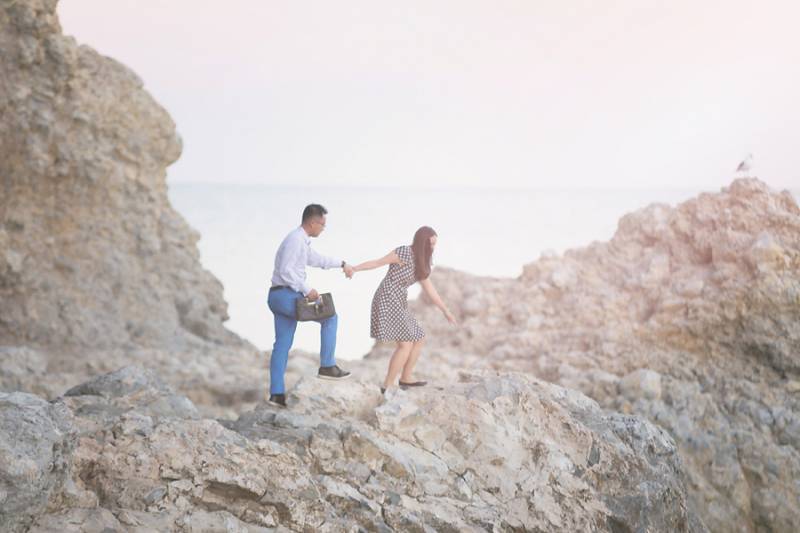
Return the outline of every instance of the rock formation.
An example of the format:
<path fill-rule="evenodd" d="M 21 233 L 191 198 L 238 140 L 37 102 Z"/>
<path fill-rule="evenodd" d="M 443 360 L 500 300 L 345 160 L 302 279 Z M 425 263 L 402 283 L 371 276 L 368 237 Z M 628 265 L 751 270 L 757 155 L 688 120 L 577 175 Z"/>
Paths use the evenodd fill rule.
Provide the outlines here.
<path fill-rule="evenodd" d="M 371 380 L 333 384 L 313 378 L 302 379 L 293 389 L 289 412 L 262 405 L 231 422 L 201 419 L 189 399 L 176 394 L 153 373 L 136 367 L 128 367 L 75 387 L 51 404 L 27 393 L 0 394 L 0 514 L 3 531 L 100 531 L 106 529 L 133 531 L 302 531 L 479 531 L 483 530 L 576 531 L 703 531 L 688 509 L 681 466 L 674 443 L 665 430 L 634 416 L 603 412 L 597 404 L 580 393 L 520 374 L 470 373 L 451 386 L 397 393 L 384 400 Z M 20 427 L 31 428 L 15 439 Z"/>
<path fill-rule="evenodd" d="M 463 320 L 463 329 L 451 331 L 423 300 L 414 304 L 429 332 L 429 344 L 419 369 L 442 385 L 380 397 L 375 386 L 386 367 L 383 348 L 355 367 L 356 380 L 335 386 L 309 379 L 317 361 L 294 352 L 290 360 L 290 410 L 278 411 L 261 403 L 266 377 L 264 355 L 225 329 L 226 307 L 219 282 L 199 265 L 196 235 L 170 206 L 166 194 L 165 169 L 181 152 L 175 126 L 130 70 L 61 34 L 53 0 L 0 0 L 0 362 L 0 466 L 0 530 L 17 531 L 384 530 L 693 531 L 792 531 L 799 517 L 800 383 L 800 211 L 790 195 L 775 193 L 756 180 L 740 180 L 719 194 L 703 195 L 674 209 L 656 205 L 623 218 L 613 241 L 539 259 L 514 280 L 478 278 L 440 268 L 434 281 Z"/>
<path fill-rule="evenodd" d="M 198 264 L 197 235 L 171 207 L 166 196 L 165 168 L 179 157 L 182 145 L 168 113 L 144 90 L 142 81 L 129 69 L 62 34 L 55 12 L 56 0 L 3 0 L 0 8 L 0 238 L 0 344 L 56 347 L 59 351 L 112 348 L 121 346 L 178 347 L 196 339 L 218 343 L 233 342 L 234 336 L 222 326 L 228 314 L 220 283 Z"/>
<path fill-rule="evenodd" d="M 644 526 L 690 532 L 701 528 L 687 507 L 681 467 L 672 439 L 656 426 L 635 417 L 605 412 L 583 395 L 519 375 L 466 375 L 450 388 L 398 394 L 383 402 L 367 363 L 362 370 L 369 380 L 336 387 L 296 377 L 315 362 L 293 355 L 291 411 L 275 411 L 257 402 L 264 388 L 261 355 L 223 327 L 226 311 L 220 284 L 199 266 L 195 234 L 171 208 L 166 196 L 165 169 L 181 152 L 171 118 L 143 89 L 141 80 L 127 68 L 61 35 L 53 0 L 3 0 L 0 4 L 0 276 L 0 388 L 0 429 L 0 528 L 4 531 L 134 531 L 385 530 L 565 528 L 626 530 Z M 163 376 L 187 395 L 179 394 L 157 376 Z M 210 413 L 227 417 L 221 422 L 207 417 Z"/>
<path fill-rule="evenodd" d="M 433 375 L 449 365 L 529 372 L 546 380 L 582 391 L 608 409 L 642 415 L 669 431 L 677 443 L 688 478 L 688 488 L 693 507 L 712 531 L 795 531 L 800 516 L 800 416 L 800 209 L 789 192 L 776 193 L 756 179 L 743 179 L 715 194 L 703 194 L 676 207 L 655 204 L 622 218 L 612 240 L 569 251 L 562 256 L 548 254 L 526 266 L 518 279 L 479 278 L 438 268 L 433 282 L 463 321 L 462 330 L 454 331 L 422 300 L 415 307 L 429 331 Z"/>
<path fill-rule="evenodd" d="M 220 415 L 232 405 L 256 401 L 263 392 L 263 382 L 252 369 L 265 367 L 262 355 L 223 326 L 228 314 L 220 282 L 200 266 L 196 243 L 199 237 L 171 207 L 166 194 L 165 168 L 180 156 L 181 143 L 169 114 L 144 90 L 142 81 L 125 66 L 61 34 L 53 0 L 0 1 L 0 263 L 0 390 L 23 390 L 51 398 L 94 375 L 137 362 L 156 369 L 200 404 L 212 404 Z M 214 387 L 197 388 L 197 381 L 214 382 Z"/>

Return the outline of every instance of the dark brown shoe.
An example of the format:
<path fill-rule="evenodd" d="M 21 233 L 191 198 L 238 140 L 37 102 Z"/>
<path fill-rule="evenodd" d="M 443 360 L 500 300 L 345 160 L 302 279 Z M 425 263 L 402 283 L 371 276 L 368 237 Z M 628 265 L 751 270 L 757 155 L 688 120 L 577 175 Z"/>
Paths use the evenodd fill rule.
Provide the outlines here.
<path fill-rule="evenodd" d="M 318 373 L 318 378 L 322 379 L 337 380 L 346 379 L 351 375 L 350 372 L 341 369 L 336 365 L 328 367 L 320 367 Z"/>
<path fill-rule="evenodd" d="M 269 399 L 269 403 L 276 405 L 283 408 L 287 407 L 285 394 L 271 394 Z"/>
<path fill-rule="evenodd" d="M 399 385 L 400 387 L 405 390 L 411 387 L 418 387 L 427 385 L 427 381 L 404 382 L 401 381 L 400 380 Z"/>

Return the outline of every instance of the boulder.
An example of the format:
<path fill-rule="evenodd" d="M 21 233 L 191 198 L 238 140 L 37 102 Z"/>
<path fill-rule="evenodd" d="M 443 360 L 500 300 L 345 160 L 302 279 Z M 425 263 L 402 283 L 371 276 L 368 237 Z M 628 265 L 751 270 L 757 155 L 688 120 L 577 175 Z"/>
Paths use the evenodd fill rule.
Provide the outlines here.
<path fill-rule="evenodd" d="M 72 452 L 75 445 L 76 437 L 70 410 L 62 403 L 50 403 L 38 397 L 24 393 L 0 393 L 0 530 L 11 532 L 26 531 L 36 517 L 50 507 L 58 504 L 65 486 L 71 479 Z"/>

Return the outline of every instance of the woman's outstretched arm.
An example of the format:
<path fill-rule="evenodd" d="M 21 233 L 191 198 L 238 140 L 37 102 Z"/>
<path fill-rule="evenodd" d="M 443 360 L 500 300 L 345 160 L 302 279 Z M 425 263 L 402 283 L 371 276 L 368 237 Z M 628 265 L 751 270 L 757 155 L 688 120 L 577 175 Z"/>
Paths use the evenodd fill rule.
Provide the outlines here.
<path fill-rule="evenodd" d="M 457 321 L 445 304 L 436 290 L 429 277 L 428 279 L 421 280 L 420 283 L 425 292 L 434 304 L 435 306 L 439 308 L 450 323 L 455 326 L 458 325 Z"/>
<path fill-rule="evenodd" d="M 401 263 L 401 260 L 394 250 L 382 258 L 364 262 L 354 266 L 353 269 L 355 272 L 374 269 L 390 264 Z"/>

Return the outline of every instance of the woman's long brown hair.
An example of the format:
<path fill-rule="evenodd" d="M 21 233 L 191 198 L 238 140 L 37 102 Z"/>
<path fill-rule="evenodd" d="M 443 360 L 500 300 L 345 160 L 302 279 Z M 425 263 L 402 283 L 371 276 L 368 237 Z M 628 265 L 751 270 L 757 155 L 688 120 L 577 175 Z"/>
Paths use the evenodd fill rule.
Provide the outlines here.
<path fill-rule="evenodd" d="M 431 227 L 423 226 L 418 229 L 415 233 L 411 247 L 413 252 L 415 269 L 415 277 L 417 281 L 427 279 L 430 275 L 432 267 L 432 256 L 433 250 L 430 241 L 431 237 L 438 235 Z"/>

